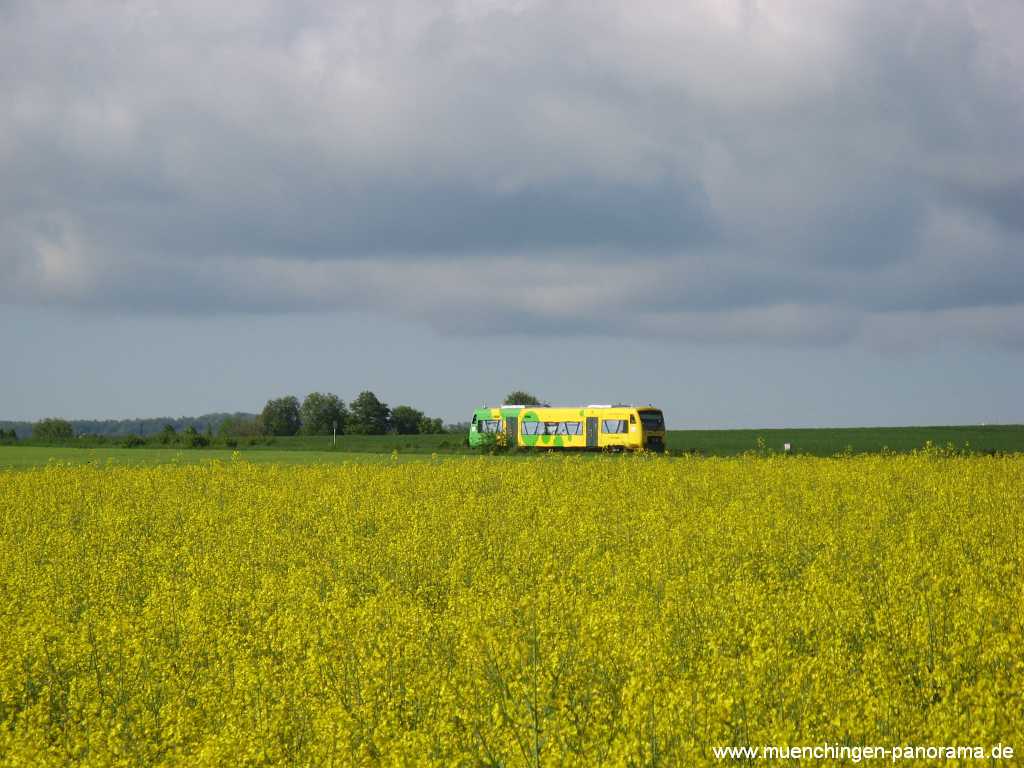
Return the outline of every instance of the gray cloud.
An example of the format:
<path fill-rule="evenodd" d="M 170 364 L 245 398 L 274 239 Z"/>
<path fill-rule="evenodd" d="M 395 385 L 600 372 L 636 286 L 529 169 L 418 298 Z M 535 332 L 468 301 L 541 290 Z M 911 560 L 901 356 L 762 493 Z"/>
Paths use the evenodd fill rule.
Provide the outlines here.
<path fill-rule="evenodd" d="M 198 313 L 314 311 L 341 308 L 387 312 L 453 334 L 641 334 L 714 343 L 749 340 L 783 344 L 835 344 L 856 340 L 901 348 L 951 335 L 1016 347 L 1024 321 L 1024 156 L 1024 59 L 1013 39 L 1024 17 L 1018 3 L 775 4 L 766 10 L 745 2 L 412 2 L 349 2 L 339 8 L 267 0 L 245 4 L 140 2 L 122 6 L 0 4 L 0 301 L 121 310 Z"/>

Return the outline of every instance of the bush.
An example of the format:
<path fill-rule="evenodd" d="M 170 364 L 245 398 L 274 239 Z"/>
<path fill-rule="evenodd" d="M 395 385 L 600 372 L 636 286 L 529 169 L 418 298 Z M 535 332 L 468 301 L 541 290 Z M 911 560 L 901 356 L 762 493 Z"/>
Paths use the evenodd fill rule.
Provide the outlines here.
<path fill-rule="evenodd" d="M 516 447 L 510 446 L 508 441 L 505 437 L 504 433 L 486 434 L 481 436 L 481 441 L 476 447 L 478 452 L 491 455 L 507 453 L 516 450 Z M 465 439 L 466 445 L 469 445 L 468 436 Z"/>
<path fill-rule="evenodd" d="M 126 448 L 131 448 L 140 447 L 146 445 L 146 441 L 140 436 L 133 434 L 129 434 L 119 443 Z"/>

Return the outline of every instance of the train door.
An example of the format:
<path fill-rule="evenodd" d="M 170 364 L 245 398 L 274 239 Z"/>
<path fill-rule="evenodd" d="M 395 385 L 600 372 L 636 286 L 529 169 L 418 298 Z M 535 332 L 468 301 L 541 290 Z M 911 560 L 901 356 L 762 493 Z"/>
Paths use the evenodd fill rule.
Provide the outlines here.
<path fill-rule="evenodd" d="M 598 417 L 586 417 L 586 444 L 587 448 L 598 448 Z"/>
<path fill-rule="evenodd" d="M 515 447 L 518 443 L 518 418 L 515 416 L 508 416 L 505 421 L 506 437 L 509 447 Z"/>

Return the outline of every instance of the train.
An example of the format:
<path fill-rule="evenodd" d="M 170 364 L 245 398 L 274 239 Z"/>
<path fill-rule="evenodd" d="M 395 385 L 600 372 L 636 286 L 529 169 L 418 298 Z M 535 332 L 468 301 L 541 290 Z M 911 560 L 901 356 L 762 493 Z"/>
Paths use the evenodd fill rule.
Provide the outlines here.
<path fill-rule="evenodd" d="M 506 405 L 479 408 L 474 412 L 468 435 L 469 445 L 476 447 L 491 445 L 534 449 L 600 451 L 642 451 L 665 452 L 666 427 L 662 411 L 653 405 L 641 406 L 618 404 L 593 404 L 584 406 L 560 406 Z"/>

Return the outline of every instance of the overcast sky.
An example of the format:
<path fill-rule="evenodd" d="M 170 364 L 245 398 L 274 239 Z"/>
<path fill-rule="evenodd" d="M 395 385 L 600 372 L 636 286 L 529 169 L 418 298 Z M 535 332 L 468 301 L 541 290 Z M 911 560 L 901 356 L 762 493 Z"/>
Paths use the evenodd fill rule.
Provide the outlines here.
<path fill-rule="evenodd" d="M 620 1 L 440 0 L 182 2 L 0 2 L 0 418 L 157 416 L 260 409 L 267 397 L 331 390 L 347 400 L 368 387 L 393 405 L 407 402 L 452 422 L 520 387 L 559 403 L 623 401 L 661 403 L 672 427 L 1024 422 L 1024 46 L 1024 6 L 1017 0 L 973 2 Z"/>

